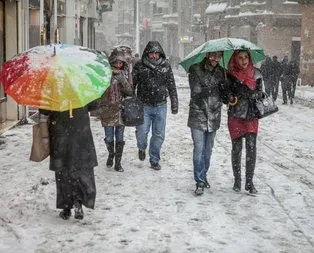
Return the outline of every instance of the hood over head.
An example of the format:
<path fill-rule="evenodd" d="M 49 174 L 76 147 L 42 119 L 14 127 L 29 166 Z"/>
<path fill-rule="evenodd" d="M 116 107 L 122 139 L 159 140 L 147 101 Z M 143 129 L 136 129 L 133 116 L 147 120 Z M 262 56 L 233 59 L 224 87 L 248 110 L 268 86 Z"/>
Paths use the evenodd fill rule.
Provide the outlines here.
<path fill-rule="evenodd" d="M 148 57 L 148 53 L 153 52 L 158 52 L 160 53 L 160 57 L 164 59 L 166 59 L 166 56 L 164 52 L 162 47 L 158 41 L 149 41 L 144 50 L 142 55 L 142 59 Z"/>

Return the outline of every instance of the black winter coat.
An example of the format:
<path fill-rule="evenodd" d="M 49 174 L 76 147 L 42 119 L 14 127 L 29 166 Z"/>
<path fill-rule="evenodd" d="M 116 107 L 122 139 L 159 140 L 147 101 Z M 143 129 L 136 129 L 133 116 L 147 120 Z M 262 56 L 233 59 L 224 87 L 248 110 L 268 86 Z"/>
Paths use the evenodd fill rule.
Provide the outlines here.
<path fill-rule="evenodd" d="M 89 169 L 98 165 L 96 153 L 92 134 L 90 126 L 90 120 L 88 111 L 96 109 L 96 107 L 88 106 L 81 108 L 73 109 L 73 118 L 69 118 L 69 111 L 60 112 L 41 110 L 39 112 L 49 116 L 50 153 L 50 170 L 56 171 L 65 170 Z"/>
<path fill-rule="evenodd" d="M 163 50 L 159 43 L 155 41 L 150 41 L 144 50 L 141 60 L 136 63 L 132 70 L 133 82 L 134 89 L 138 98 L 146 105 L 155 105 L 165 103 L 167 102 L 167 97 L 170 96 L 171 104 L 171 111 L 178 111 L 178 100 L 174 77 L 171 67 L 166 58 Z M 159 61 L 153 62 L 148 59 L 148 53 L 153 51 L 160 53 L 161 57 Z"/>
<path fill-rule="evenodd" d="M 254 78 L 256 81 L 256 90 L 250 90 L 246 85 L 242 83 L 229 73 L 228 76 L 230 93 L 237 98 L 237 103 L 234 105 L 229 105 L 228 115 L 237 118 L 246 119 L 250 120 L 251 119 L 257 119 L 257 113 L 255 104 L 255 100 L 263 97 L 262 80 L 262 74 L 259 69 L 255 68 L 254 71 Z"/>
<path fill-rule="evenodd" d="M 217 66 L 211 71 L 210 71 L 205 63 L 207 61 L 203 60 L 201 63 L 190 66 L 192 67 L 189 70 L 189 82 L 191 93 L 190 97 L 189 110 L 188 127 L 204 131 L 211 130 L 215 131 L 220 128 L 221 116 L 221 112 L 222 102 L 226 94 L 224 89 L 225 85 L 225 79 L 223 67 Z"/>

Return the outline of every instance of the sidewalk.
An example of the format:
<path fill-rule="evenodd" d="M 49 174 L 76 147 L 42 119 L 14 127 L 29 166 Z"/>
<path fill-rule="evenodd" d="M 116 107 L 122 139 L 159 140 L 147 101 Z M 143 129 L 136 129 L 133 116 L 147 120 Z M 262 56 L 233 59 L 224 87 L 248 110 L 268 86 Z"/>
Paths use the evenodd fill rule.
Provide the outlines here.
<path fill-rule="evenodd" d="M 4 123 L 0 123 L 0 135 L 1 135 L 9 129 L 17 124 L 20 121 L 5 121 Z"/>

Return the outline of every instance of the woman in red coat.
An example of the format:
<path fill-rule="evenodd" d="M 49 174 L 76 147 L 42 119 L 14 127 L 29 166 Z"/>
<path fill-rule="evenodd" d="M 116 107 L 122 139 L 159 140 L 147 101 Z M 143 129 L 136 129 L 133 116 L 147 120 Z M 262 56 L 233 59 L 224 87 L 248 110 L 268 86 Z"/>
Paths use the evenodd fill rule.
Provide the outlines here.
<path fill-rule="evenodd" d="M 243 139 L 245 139 L 246 147 L 246 177 L 245 190 L 246 190 L 253 194 L 258 193 L 253 184 L 253 180 L 256 158 L 256 141 L 258 130 L 258 121 L 256 114 L 254 103 L 254 100 L 263 96 L 262 87 L 262 76 L 260 70 L 254 67 L 249 52 L 244 50 L 234 52 L 229 62 L 228 67 L 229 72 L 228 76 L 230 81 L 230 89 L 234 99 L 233 103 L 229 103 L 228 116 L 228 127 L 232 143 L 232 164 L 235 181 L 234 182 L 233 190 L 237 192 L 241 191 L 241 163 L 242 145 Z"/>

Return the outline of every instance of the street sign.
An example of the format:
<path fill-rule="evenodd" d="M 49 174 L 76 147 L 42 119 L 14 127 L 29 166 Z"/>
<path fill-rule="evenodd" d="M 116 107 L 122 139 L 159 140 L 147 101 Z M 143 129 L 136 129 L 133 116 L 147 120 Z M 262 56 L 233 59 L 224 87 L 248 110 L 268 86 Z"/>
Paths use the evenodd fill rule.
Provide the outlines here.
<path fill-rule="evenodd" d="M 98 10 L 101 12 L 113 11 L 112 10 L 112 6 L 114 1 L 112 0 L 99 0 Z"/>

